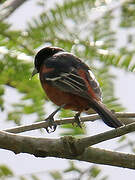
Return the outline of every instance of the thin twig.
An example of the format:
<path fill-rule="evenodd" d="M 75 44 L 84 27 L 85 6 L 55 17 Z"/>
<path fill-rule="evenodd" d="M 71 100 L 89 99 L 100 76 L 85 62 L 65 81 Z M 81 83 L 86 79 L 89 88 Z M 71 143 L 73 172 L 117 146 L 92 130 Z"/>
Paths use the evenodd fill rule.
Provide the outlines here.
<path fill-rule="evenodd" d="M 7 18 L 20 6 L 26 1 L 29 1 L 27 0 L 7 0 L 1 5 L 0 6 L 0 21 L 1 21 Z"/>
<path fill-rule="evenodd" d="M 44 121 L 35 123 L 28 125 L 24 125 L 16 127 L 3 130 L 4 131 L 12 133 L 18 133 L 34 130 L 42 128 L 47 128 L 49 126 L 48 121 L 47 123 L 44 119 Z M 135 118 L 135 113 L 119 112 L 115 113 L 116 115 L 116 117 L 120 118 L 124 118 L 124 122 L 126 117 L 127 123 L 128 124 L 132 122 L 135 122 L 134 120 L 129 120 L 129 118 Z M 94 122 L 95 120 L 99 120 L 100 118 L 100 116 L 96 114 L 92 114 L 94 115 L 90 115 L 84 116 L 80 118 L 81 122 L 87 122 L 89 121 Z M 65 118 L 60 120 L 56 120 L 56 125 L 61 125 L 66 124 L 73 123 L 75 122 L 73 117 L 71 118 Z"/>

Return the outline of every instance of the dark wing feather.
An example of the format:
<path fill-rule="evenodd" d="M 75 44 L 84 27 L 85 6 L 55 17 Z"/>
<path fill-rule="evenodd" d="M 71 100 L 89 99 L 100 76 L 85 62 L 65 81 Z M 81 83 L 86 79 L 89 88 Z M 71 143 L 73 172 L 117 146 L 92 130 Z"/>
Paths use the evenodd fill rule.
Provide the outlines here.
<path fill-rule="evenodd" d="M 72 72 L 66 73 L 68 72 L 59 74 L 59 76 L 52 78 L 46 78 L 46 82 L 47 80 L 51 85 L 60 89 L 65 92 L 67 92 L 78 95 L 83 97 L 86 96 L 87 96 L 87 88 L 85 83 L 83 79 L 83 78 L 80 77 L 76 72 L 72 70 Z"/>

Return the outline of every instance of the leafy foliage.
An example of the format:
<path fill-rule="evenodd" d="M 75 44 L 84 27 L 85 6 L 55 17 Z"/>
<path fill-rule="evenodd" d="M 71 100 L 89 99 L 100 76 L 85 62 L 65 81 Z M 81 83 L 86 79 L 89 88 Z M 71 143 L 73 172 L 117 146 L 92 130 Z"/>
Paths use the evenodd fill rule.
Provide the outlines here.
<path fill-rule="evenodd" d="M 102 174 L 101 169 L 100 169 L 96 166 L 91 166 L 86 169 L 82 169 L 76 165 L 73 161 L 69 161 L 69 167 L 63 171 L 61 173 L 60 171 L 50 172 L 50 174 L 52 178 L 52 179 L 56 180 L 55 179 L 63 180 L 67 178 L 64 178 L 67 176 L 68 178 L 71 177 L 71 179 L 77 179 L 81 180 L 85 179 L 89 180 L 93 179 L 92 180 L 94 179 L 99 180 L 106 180 L 108 179 L 107 176 L 102 176 Z M 75 174 L 75 176 L 73 176 L 73 171 Z M 77 177 L 75 178 L 72 177 Z"/>
<path fill-rule="evenodd" d="M 0 165 L 0 179 L 4 180 L 6 178 L 14 176 L 13 175 L 12 169 L 11 171 L 6 165 Z"/>
<path fill-rule="evenodd" d="M 135 23 L 134 25 L 135 20 L 134 22 L 135 18 L 135 4 L 134 0 L 129 0 L 131 1 L 126 1 L 126 2 L 122 4 L 122 14 L 121 19 L 120 26 L 125 28 L 134 27 Z"/>
<path fill-rule="evenodd" d="M 16 104 L 13 104 L 14 111 L 8 113 L 8 120 L 14 120 L 18 125 L 20 122 L 22 113 L 25 114 L 30 114 L 35 112 L 39 115 L 38 117 L 38 121 L 45 113 L 43 108 L 44 102 L 44 95 L 42 91 L 41 87 L 38 80 L 37 79 L 29 80 L 31 76 L 31 74 L 32 64 L 28 62 L 21 60 L 20 60 L 16 57 L 12 57 L 11 55 L 7 54 L 1 59 L 0 60 L 0 68 L 2 69 L 0 82 L 1 88 L 1 94 L 0 92 L 1 98 L 1 107 L 4 108 L 3 105 L 4 102 L 3 101 L 2 97 L 4 93 L 4 89 L 5 89 L 3 85 L 9 86 L 15 88 L 21 93 L 23 94 L 23 96 L 20 102 Z M 31 103 L 30 102 L 27 106 L 27 100 L 31 100 L 30 99 L 32 100 Z M 38 88 L 38 91 L 35 90 Z M 3 60 L 4 57 L 4 62 Z M 40 93 L 40 97 L 39 95 Z"/>
<path fill-rule="evenodd" d="M 111 54 L 109 55 L 100 55 L 99 57 L 100 61 L 104 62 L 106 65 L 112 65 L 119 68 L 122 68 L 129 71 L 134 72 L 135 70 L 135 65 L 134 58 L 132 54 L 126 54 L 122 56 L 123 55 L 117 55 Z"/>

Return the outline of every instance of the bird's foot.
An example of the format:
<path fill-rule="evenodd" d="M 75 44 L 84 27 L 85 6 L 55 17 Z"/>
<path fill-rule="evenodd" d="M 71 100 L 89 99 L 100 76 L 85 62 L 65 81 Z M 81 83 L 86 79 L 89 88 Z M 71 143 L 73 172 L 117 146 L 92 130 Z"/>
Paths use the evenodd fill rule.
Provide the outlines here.
<path fill-rule="evenodd" d="M 49 127 L 45 128 L 47 132 L 47 133 L 51 133 L 55 131 L 57 127 L 57 125 L 54 120 L 54 117 L 57 112 L 62 108 L 66 105 L 65 104 L 63 105 L 62 105 L 58 108 L 44 120 L 47 122 L 48 122 L 48 126 Z"/>
<path fill-rule="evenodd" d="M 79 112 L 75 114 L 74 119 L 76 124 L 81 128 L 82 128 L 81 122 L 79 116 L 80 118 L 80 112 Z"/>
<path fill-rule="evenodd" d="M 57 127 L 57 125 L 54 120 L 54 117 L 52 115 L 52 114 L 48 116 L 45 120 L 47 123 L 48 121 L 48 126 L 49 127 L 45 128 L 47 132 L 47 133 L 51 133 L 55 131 Z"/>

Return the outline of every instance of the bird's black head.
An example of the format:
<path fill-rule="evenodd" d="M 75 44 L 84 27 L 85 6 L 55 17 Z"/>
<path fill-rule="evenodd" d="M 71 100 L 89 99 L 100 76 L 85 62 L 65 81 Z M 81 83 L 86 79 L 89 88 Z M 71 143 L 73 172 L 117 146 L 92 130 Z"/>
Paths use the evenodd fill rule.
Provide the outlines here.
<path fill-rule="evenodd" d="M 61 51 L 64 51 L 64 49 L 57 47 L 46 47 L 42 49 L 36 54 L 34 62 L 35 66 L 35 68 L 32 74 L 33 77 L 36 73 L 39 73 L 41 65 L 42 65 L 43 61 L 44 61 L 48 58 Z"/>

